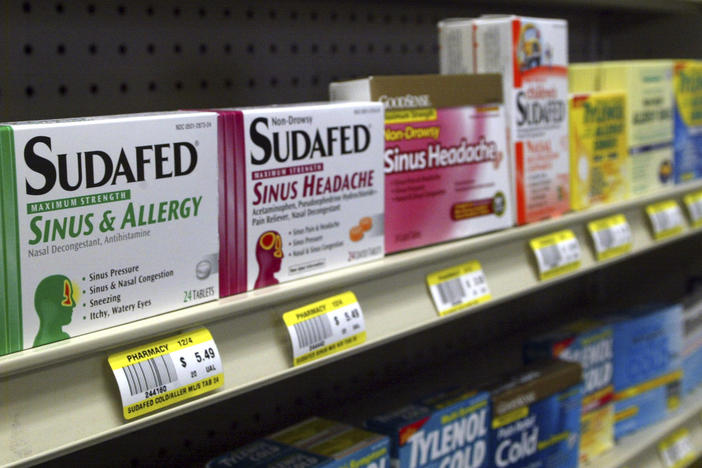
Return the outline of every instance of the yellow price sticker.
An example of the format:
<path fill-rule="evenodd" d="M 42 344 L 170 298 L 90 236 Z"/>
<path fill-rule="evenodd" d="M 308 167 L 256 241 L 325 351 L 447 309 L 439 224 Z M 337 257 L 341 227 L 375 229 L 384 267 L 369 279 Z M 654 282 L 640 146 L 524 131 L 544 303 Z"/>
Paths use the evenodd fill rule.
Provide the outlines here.
<path fill-rule="evenodd" d="M 203 327 L 196 330 L 160 340 L 110 355 L 108 361 L 119 387 L 125 419 L 131 419 L 214 390 L 223 385 L 224 380 L 220 355 L 216 345 L 209 331 Z"/>
<path fill-rule="evenodd" d="M 660 240 L 674 236 L 683 232 L 684 226 L 683 217 L 678 203 L 674 200 L 667 200 L 647 206 L 645 210 L 649 218 L 651 225 L 654 239 Z"/>
<path fill-rule="evenodd" d="M 529 243 L 529 244 L 536 258 L 537 266 L 540 280 L 547 280 L 567 273 L 576 270 L 580 267 L 581 263 L 582 252 L 577 238 L 571 230 L 564 230 L 533 239 Z"/>
<path fill-rule="evenodd" d="M 628 222 L 625 216 L 621 214 L 617 214 L 609 217 L 590 222 L 587 226 L 593 241 L 595 247 L 596 257 L 600 261 L 623 255 L 631 251 L 632 247 L 632 232 Z"/>
<path fill-rule="evenodd" d="M 702 227 L 702 191 L 688 194 L 684 197 L 684 202 L 687 208 L 691 223 L 695 227 Z"/>
<path fill-rule="evenodd" d="M 472 261 L 463 264 L 429 274 L 426 279 L 429 290 L 438 313 L 443 316 L 489 301 L 491 296 L 485 275 L 479 261 Z"/>
<path fill-rule="evenodd" d="M 290 337 L 293 354 L 293 362 L 295 366 L 310 362 L 362 344 L 366 339 L 365 321 L 361 308 L 353 292 L 348 291 L 343 293 L 285 313 L 283 319 Z"/>
<path fill-rule="evenodd" d="M 686 466 L 697 458 L 697 453 L 691 441 L 689 431 L 684 427 L 675 431 L 659 443 L 658 448 L 663 463 L 666 468 L 682 468 Z"/>

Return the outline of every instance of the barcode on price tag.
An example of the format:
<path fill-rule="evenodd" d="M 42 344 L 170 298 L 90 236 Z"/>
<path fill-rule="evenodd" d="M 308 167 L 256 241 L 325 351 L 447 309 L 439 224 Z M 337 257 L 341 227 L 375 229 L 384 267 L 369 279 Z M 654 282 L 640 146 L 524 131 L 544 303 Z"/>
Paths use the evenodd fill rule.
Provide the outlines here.
<path fill-rule="evenodd" d="M 107 360 L 113 371 L 121 395 L 124 418 L 131 419 L 214 390 L 223 384 L 223 377 L 221 359 L 216 345 L 208 329 L 201 328 L 193 331 L 110 355 Z"/>
<path fill-rule="evenodd" d="M 676 201 L 672 200 L 665 201 L 646 206 L 646 212 L 649 218 L 652 228 L 654 239 L 659 240 L 680 234 L 683 230 L 684 222 L 680 207 Z"/>
<path fill-rule="evenodd" d="M 689 194 L 684 197 L 684 201 L 686 205 L 691 222 L 694 227 L 702 227 L 702 191 L 698 192 Z"/>
<path fill-rule="evenodd" d="M 618 214 L 588 223 L 588 229 L 592 237 L 595 248 L 597 258 L 599 261 L 619 256 L 629 252 L 632 248 L 632 231 L 624 215 Z"/>
<path fill-rule="evenodd" d="M 530 245 L 536 259 L 540 280 L 546 280 L 575 270 L 579 268 L 581 263 L 581 249 L 577 238 L 571 230 L 565 230 L 530 240 Z"/>
<path fill-rule="evenodd" d="M 282 316 L 289 333 L 293 352 L 293 362 L 295 366 L 309 362 L 355 346 L 365 342 L 366 337 L 365 324 L 362 310 L 353 292 L 348 291 L 339 295 L 287 312 Z"/>
<path fill-rule="evenodd" d="M 473 261 L 454 267 L 432 273 L 427 276 L 427 284 L 432 298 L 439 315 L 443 316 L 490 300 L 491 296 L 485 275 L 479 262 Z"/>
<path fill-rule="evenodd" d="M 689 433 L 686 428 L 680 428 L 658 444 L 659 452 L 665 468 L 683 468 L 696 459 L 697 455 L 696 451 L 691 441 Z"/>

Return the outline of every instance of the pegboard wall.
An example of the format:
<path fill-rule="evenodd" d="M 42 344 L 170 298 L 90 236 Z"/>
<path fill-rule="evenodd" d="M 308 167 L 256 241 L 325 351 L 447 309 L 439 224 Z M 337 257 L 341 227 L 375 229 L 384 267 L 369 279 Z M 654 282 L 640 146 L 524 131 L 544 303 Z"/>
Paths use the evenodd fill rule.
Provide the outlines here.
<path fill-rule="evenodd" d="M 546 1 L 535 7 L 527 2 L 472 2 L 268 1 L 230 2 L 211 0 L 206 2 L 163 0 L 144 1 L 126 0 L 95 1 L 2 0 L 0 57 L 5 65 L 0 73 L 0 121 L 7 121 L 175 109 L 218 107 L 326 100 L 329 81 L 377 74 L 433 73 L 438 71 L 437 21 L 442 18 L 504 12 L 568 18 L 570 25 L 570 61 L 645 56 L 653 51 L 645 45 L 652 41 L 643 26 L 635 36 L 621 36 L 621 27 L 612 27 L 612 13 L 589 7 L 555 9 Z M 626 20 L 630 25 L 645 24 L 668 15 L 657 12 L 638 13 L 627 11 Z M 617 42 L 630 43 L 639 51 L 618 50 L 619 56 L 613 55 L 610 35 L 620 34 Z M 684 55 L 671 49 L 671 57 Z"/>

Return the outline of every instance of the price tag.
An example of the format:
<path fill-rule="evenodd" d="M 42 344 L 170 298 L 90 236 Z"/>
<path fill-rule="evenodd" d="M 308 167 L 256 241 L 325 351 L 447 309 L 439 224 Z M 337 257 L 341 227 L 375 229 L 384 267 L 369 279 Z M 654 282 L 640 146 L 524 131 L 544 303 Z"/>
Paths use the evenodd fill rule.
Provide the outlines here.
<path fill-rule="evenodd" d="M 454 267 L 432 273 L 427 276 L 427 284 L 436 308 L 441 317 L 463 309 L 486 302 L 492 298 L 481 266 L 478 261 L 472 261 L 467 263 Z"/>
<path fill-rule="evenodd" d="M 223 384 L 222 364 L 217 347 L 209 331 L 203 327 L 196 330 L 110 355 L 108 361 L 117 381 L 121 396 L 124 418 L 131 419 L 214 390 Z"/>
<path fill-rule="evenodd" d="M 679 206 L 677 202 L 672 199 L 646 206 L 646 212 L 652 225 L 653 235 L 654 239 L 659 240 L 680 234 L 683 230 L 683 217 Z"/>
<path fill-rule="evenodd" d="M 565 230 L 530 240 L 530 245 L 536 257 L 540 280 L 546 280 L 575 270 L 579 268 L 581 263 L 581 249 L 578 240 L 571 230 Z"/>
<path fill-rule="evenodd" d="M 696 459 L 697 455 L 696 451 L 691 441 L 689 433 L 686 428 L 681 428 L 673 433 L 665 439 L 659 443 L 658 448 L 663 464 L 667 468 L 683 468 Z"/>
<path fill-rule="evenodd" d="M 694 227 L 702 227 L 702 191 L 698 192 L 689 194 L 684 197 L 684 202 L 686 205 L 691 222 Z"/>
<path fill-rule="evenodd" d="M 290 336 L 293 353 L 293 360 L 295 366 L 309 362 L 358 345 L 366 341 L 365 323 L 362 310 L 353 292 L 349 291 L 341 294 L 285 313 L 283 319 Z"/>
<path fill-rule="evenodd" d="M 624 215 L 619 214 L 588 223 L 588 229 L 592 237 L 595 248 L 597 259 L 601 261 L 622 255 L 628 252 L 632 249 L 632 232 L 628 223 Z"/>

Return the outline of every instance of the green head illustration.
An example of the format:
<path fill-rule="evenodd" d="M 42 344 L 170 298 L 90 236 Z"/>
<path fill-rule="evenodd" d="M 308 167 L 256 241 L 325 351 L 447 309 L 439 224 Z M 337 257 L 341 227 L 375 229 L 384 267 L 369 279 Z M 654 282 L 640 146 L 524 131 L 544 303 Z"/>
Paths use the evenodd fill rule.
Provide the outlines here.
<path fill-rule="evenodd" d="M 34 341 L 34 346 L 40 345 L 69 338 L 68 334 L 62 330 L 62 327 L 70 323 L 72 319 L 72 312 L 76 305 L 76 300 L 74 296 L 74 289 L 70 279 L 62 275 L 52 275 L 42 280 L 36 288 L 34 299 L 35 308 L 40 322 L 39 330 Z"/>

